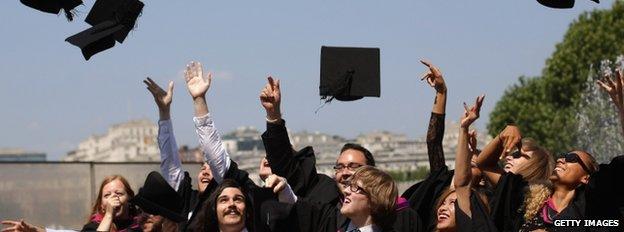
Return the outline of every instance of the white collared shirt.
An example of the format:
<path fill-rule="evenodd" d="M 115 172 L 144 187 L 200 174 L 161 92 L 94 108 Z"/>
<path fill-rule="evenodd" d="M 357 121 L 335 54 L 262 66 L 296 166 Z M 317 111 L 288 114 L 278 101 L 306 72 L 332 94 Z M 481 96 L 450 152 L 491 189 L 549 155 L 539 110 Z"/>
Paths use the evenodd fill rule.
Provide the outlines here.
<path fill-rule="evenodd" d="M 348 232 L 352 231 L 356 229 L 359 229 L 360 232 L 381 232 L 382 230 L 374 224 L 372 224 L 362 227 L 358 228 L 350 222 L 347 228 L 346 232 Z"/>

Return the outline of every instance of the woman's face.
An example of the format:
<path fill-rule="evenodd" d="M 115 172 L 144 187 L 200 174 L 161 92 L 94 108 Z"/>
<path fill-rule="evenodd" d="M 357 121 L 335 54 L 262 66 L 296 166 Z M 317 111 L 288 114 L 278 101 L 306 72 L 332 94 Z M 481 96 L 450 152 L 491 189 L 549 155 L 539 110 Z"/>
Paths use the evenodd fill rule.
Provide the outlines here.
<path fill-rule="evenodd" d="M 119 218 L 123 216 L 127 216 L 129 212 L 128 211 L 129 207 L 128 206 L 129 197 L 125 188 L 124 184 L 119 180 L 114 180 L 106 185 L 105 184 L 102 190 L 101 211 L 105 212 L 106 208 L 111 201 L 117 201 L 120 203 L 120 207 L 115 211 L 114 217 Z"/>
<path fill-rule="evenodd" d="M 577 155 L 580 160 L 576 162 L 568 162 L 563 158 L 558 158 L 556 162 L 556 167 L 551 175 L 550 180 L 569 186 L 575 187 L 580 184 L 587 184 L 589 180 L 589 173 L 583 169 L 583 167 L 578 163 L 582 161 L 586 166 L 592 162 L 590 157 L 587 153 L 580 151 L 574 151 L 573 153 L 577 154 Z"/>
<path fill-rule="evenodd" d="M 352 218 L 360 216 L 366 216 L 371 214 L 370 202 L 368 194 L 364 191 L 362 187 L 362 182 L 358 181 L 354 183 L 348 181 L 343 190 L 344 197 L 342 206 L 340 212 L 345 216 Z"/>
<path fill-rule="evenodd" d="M 454 192 L 447 196 L 437 210 L 437 223 L 436 228 L 440 231 L 452 231 L 456 228 L 455 217 L 455 202 L 457 199 L 457 194 Z"/>
<path fill-rule="evenodd" d="M 217 198 L 216 202 L 216 206 L 217 218 L 220 229 L 224 226 L 231 227 L 236 226 L 240 226 L 241 230 L 244 226 L 245 222 L 245 211 L 246 213 L 245 197 L 239 188 L 229 187 L 225 188 Z"/>
<path fill-rule="evenodd" d="M 532 157 L 533 155 L 533 151 L 520 150 L 510 154 L 508 154 L 505 158 L 504 172 L 510 172 L 518 175 L 518 171 L 522 169 L 529 161 Z"/>

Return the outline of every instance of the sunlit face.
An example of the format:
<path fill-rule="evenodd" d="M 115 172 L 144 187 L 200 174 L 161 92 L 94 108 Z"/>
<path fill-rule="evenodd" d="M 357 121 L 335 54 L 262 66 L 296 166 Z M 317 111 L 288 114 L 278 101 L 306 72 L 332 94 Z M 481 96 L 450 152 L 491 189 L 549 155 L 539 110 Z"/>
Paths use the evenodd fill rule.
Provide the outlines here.
<path fill-rule="evenodd" d="M 207 187 L 212 179 L 212 174 L 210 168 L 208 164 L 204 162 L 200 169 L 198 173 L 197 179 L 198 183 L 198 188 L 200 193 L 204 192 Z"/>
<path fill-rule="evenodd" d="M 260 174 L 258 174 L 262 181 L 265 181 L 272 173 L 272 171 L 267 159 L 265 158 L 263 158 L 260 162 L 259 173 Z"/>
<path fill-rule="evenodd" d="M 143 232 L 153 232 L 162 231 L 163 216 L 149 214 L 147 217 L 146 221 L 143 224 Z"/>
<path fill-rule="evenodd" d="M 102 190 L 101 211 L 105 212 L 107 206 L 108 206 L 110 198 L 111 199 L 120 201 L 120 206 L 113 217 L 118 218 L 126 217 L 128 214 L 129 207 L 128 205 L 129 197 L 122 181 L 116 179 L 103 186 Z"/>
<path fill-rule="evenodd" d="M 505 157 L 505 161 L 504 170 L 506 172 L 510 172 L 518 175 L 518 171 L 522 169 L 529 161 L 533 156 L 533 151 L 527 151 L 523 149 L 522 148 L 519 152 L 515 152 L 510 154 Z"/>
<path fill-rule="evenodd" d="M 358 150 L 352 149 L 348 149 L 341 153 L 336 162 L 336 164 L 345 168 L 335 170 L 335 175 L 334 177 L 335 181 L 339 183 L 338 185 L 341 189 L 341 191 L 345 192 L 342 188 L 347 182 L 348 179 L 355 173 L 355 169 L 348 166 L 362 166 L 366 165 L 366 159 L 364 153 Z"/>
<path fill-rule="evenodd" d="M 245 197 L 239 188 L 228 187 L 224 189 L 218 197 L 216 201 L 217 202 L 216 207 L 217 217 L 219 225 L 219 228 L 233 228 L 240 229 L 244 228 L 245 222 L 245 211 L 246 213 Z"/>
<path fill-rule="evenodd" d="M 455 202 L 457 199 L 457 194 L 454 192 L 447 196 L 437 210 L 437 223 L 436 228 L 440 231 L 454 231 L 456 227 L 455 216 Z"/>
<path fill-rule="evenodd" d="M 581 184 L 587 184 L 589 180 L 589 175 L 578 162 L 574 163 L 566 162 L 564 158 L 559 158 L 556 162 L 556 166 L 551 176 L 550 175 L 550 180 L 558 184 L 562 184 L 574 188 Z M 573 153 L 576 153 L 586 166 L 591 165 L 591 159 L 589 155 L 585 152 L 581 151 L 573 151 Z"/>
<path fill-rule="evenodd" d="M 341 214 L 345 216 L 350 218 L 361 217 L 365 217 L 371 215 L 370 200 L 368 194 L 364 191 L 362 187 L 362 183 L 358 181 L 357 183 L 349 183 L 347 186 L 343 187 L 343 191 L 344 197 L 342 206 L 340 210 Z"/>

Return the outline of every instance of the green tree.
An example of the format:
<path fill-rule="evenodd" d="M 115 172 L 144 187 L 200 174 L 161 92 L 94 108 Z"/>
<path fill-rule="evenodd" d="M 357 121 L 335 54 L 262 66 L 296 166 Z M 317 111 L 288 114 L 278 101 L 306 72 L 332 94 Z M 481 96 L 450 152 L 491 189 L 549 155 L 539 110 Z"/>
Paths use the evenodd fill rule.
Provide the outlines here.
<path fill-rule="evenodd" d="M 571 149 L 577 136 L 576 123 L 576 109 L 586 81 L 590 73 L 591 67 L 599 67 L 600 62 L 606 59 L 613 60 L 618 55 L 624 53 L 624 0 L 615 2 L 610 10 L 596 10 L 581 14 L 569 27 L 562 42 L 556 45 L 556 49 L 546 63 L 541 76 L 532 78 L 520 77 L 519 82 L 507 89 L 491 113 L 487 131 L 493 136 L 497 136 L 507 123 L 514 122 L 522 129 L 524 135 L 535 139 L 552 151 L 561 151 Z"/>

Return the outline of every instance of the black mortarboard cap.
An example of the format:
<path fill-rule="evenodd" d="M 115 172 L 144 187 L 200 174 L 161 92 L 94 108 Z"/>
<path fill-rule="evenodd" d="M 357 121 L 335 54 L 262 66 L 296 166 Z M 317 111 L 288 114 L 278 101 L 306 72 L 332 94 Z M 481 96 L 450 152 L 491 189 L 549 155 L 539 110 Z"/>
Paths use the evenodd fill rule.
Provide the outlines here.
<path fill-rule="evenodd" d="M 545 6 L 553 8 L 561 8 L 559 9 L 571 8 L 574 6 L 575 2 L 575 0 L 537 0 L 539 3 Z M 599 0 L 591 0 L 597 3 L 599 3 Z"/>
<path fill-rule="evenodd" d="M 66 18 L 71 21 L 73 18 L 72 10 L 79 5 L 83 3 L 82 0 L 21 0 L 19 1 L 25 5 L 43 12 L 55 14 L 59 14 L 60 10 L 63 9 L 66 15 Z"/>
<path fill-rule="evenodd" d="M 326 102 L 336 99 L 342 101 L 351 101 L 360 99 L 366 96 L 380 97 L 380 52 L 379 48 L 332 47 L 322 46 L 321 51 L 321 59 L 320 82 L 319 90 L 322 97 Z"/>
<path fill-rule="evenodd" d="M 88 60 L 91 56 L 114 46 L 115 42 L 123 43 L 128 34 L 134 27 L 136 21 L 141 12 L 144 5 L 140 0 L 97 0 L 85 20 L 88 23 L 93 27 L 67 38 L 66 41 L 81 48 L 84 57 Z"/>
<path fill-rule="evenodd" d="M 140 207 L 145 212 L 156 215 L 160 215 L 175 222 L 181 222 L 185 220 L 183 213 L 183 207 L 184 203 L 182 198 L 168 183 L 158 172 L 153 171 L 149 173 L 143 186 L 139 190 L 138 194 L 131 199 L 131 202 Z"/>

